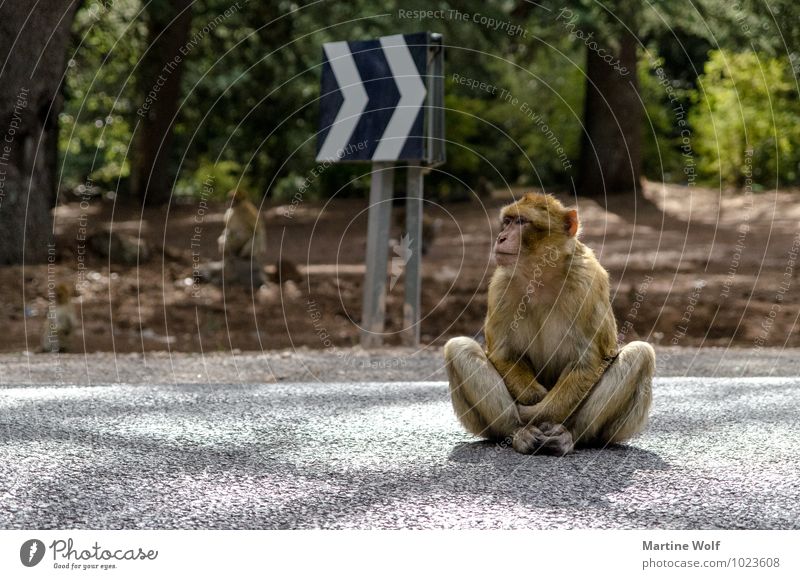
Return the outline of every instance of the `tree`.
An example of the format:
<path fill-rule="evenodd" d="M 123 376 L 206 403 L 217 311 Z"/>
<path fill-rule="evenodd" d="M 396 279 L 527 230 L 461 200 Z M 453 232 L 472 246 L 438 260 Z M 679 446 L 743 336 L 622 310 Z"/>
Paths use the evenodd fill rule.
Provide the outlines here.
<path fill-rule="evenodd" d="M 0 264 L 16 264 L 26 262 L 40 262 L 46 259 L 52 232 L 50 209 L 56 196 L 58 117 L 62 104 L 60 93 L 64 72 L 71 25 L 79 3 L 74 0 L 41 0 L 37 3 L 6 2 L 0 6 L 0 53 L 3 59 L 0 80 Z"/>
<path fill-rule="evenodd" d="M 191 0 L 154 0 L 147 5 L 148 46 L 142 62 L 139 82 L 142 105 L 137 111 L 141 121 L 135 131 L 130 185 L 133 193 L 148 205 L 160 205 L 169 201 L 173 177 L 172 152 L 173 133 L 181 95 L 181 81 L 191 25 Z"/>
<path fill-rule="evenodd" d="M 606 193 L 639 191 L 642 162 L 642 137 L 643 105 L 639 97 L 639 85 L 637 75 L 637 38 L 629 31 L 621 31 L 619 38 L 619 49 L 602 52 L 588 48 L 586 62 L 586 88 L 583 117 L 584 130 L 582 138 L 578 172 L 577 190 L 580 195 L 601 197 Z M 611 55 L 614 66 L 610 65 L 604 54 Z"/>
<path fill-rule="evenodd" d="M 585 45 L 586 57 L 585 77 L 586 83 L 583 116 L 583 130 L 576 188 L 580 195 L 602 197 L 608 193 L 640 193 L 640 179 L 643 161 L 643 129 L 645 106 L 640 94 L 637 69 L 639 46 L 645 47 L 651 40 L 668 37 L 669 44 L 675 46 L 675 39 L 711 39 L 737 43 L 741 38 L 737 19 L 752 12 L 731 6 L 722 0 L 699 0 L 687 8 L 684 4 L 663 0 L 644 2 L 633 0 L 571 0 L 565 3 L 534 4 L 522 0 L 516 4 L 513 14 L 526 20 L 530 17 L 552 35 L 563 36 L 565 32 L 575 41 Z M 680 52 L 685 50 L 685 43 L 680 41 Z M 692 78 L 701 71 L 689 71 Z M 715 25 L 712 33 L 710 22 Z"/>

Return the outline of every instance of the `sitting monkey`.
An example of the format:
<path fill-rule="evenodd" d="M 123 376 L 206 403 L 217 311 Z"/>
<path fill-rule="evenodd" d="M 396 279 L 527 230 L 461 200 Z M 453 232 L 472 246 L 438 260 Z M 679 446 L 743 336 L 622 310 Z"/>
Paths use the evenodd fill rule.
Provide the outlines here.
<path fill-rule="evenodd" d="M 651 385 L 655 367 L 655 352 L 646 342 L 632 342 L 617 352 L 617 328 L 610 301 L 608 275 L 591 250 L 578 240 L 578 212 L 566 208 L 552 196 L 530 193 L 501 211 L 502 227 L 493 250 L 497 266 L 490 283 L 485 324 L 486 350 L 469 337 L 449 339 L 444 350 L 453 406 L 460 421 L 473 434 L 494 440 L 510 438 L 514 449 L 522 453 L 567 454 L 575 445 L 596 446 L 624 441 L 644 429 L 651 401 Z"/>
<path fill-rule="evenodd" d="M 218 247 L 224 262 L 225 278 L 230 281 L 258 286 L 265 282 L 263 268 L 265 264 L 267 239 L 265 226 L 258 209 L 247 198 L 247 194 L 242 190 L 233 190 L 227 193 L 232 205 L 226 210 L 224 217 L 225 228 L 218 240 Z"/>
<path fill-rule="evenodd" d="M 42 337 L 42 351 L 49 353 L 65 352 L 68 338 L 78 325 L 76 320 L 75 309 L 71 301 L 71 292 L 66 284 L 60 283 L 55 288 L 55 302 L 49 306 Z"/>

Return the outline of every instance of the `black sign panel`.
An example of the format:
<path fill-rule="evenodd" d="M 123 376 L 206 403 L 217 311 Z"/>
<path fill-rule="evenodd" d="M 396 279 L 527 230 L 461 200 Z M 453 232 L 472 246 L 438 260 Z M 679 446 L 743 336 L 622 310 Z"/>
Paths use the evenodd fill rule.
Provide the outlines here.
<path fill-rule="evenodd" d="M 317 143 L 317 161 L 430 161 L 430 147 L 426 145 L 426 139 L 433 137 L 426 125 L 433 90 L 441 92 L 442 82 L 432 84 L 428 78 L 432 35 L 424 32 L 406 35 L 392 35 L 373 40 L 348 42 L 334 42 L 323 45 L 323 58 L 320 105 L 320 130 Z M 438 59 L 441 63 L 441 45 L 436 43 Z M 433 123 L 438 127 L 444 123 Z"/>

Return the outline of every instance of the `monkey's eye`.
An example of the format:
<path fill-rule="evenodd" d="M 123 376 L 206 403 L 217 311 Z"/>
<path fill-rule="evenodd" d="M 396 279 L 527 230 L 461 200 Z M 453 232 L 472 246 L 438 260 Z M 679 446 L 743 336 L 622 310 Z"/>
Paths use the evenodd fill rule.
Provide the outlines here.
<path fill-rule="evenodd" d="M 524 225 L 530 223 L 530 221 L 523 217 L 519 216 L 507 216 L 503 218 L 502 223 L 503 227 L 507 227 L 511 224 L 518 225 Z"/>

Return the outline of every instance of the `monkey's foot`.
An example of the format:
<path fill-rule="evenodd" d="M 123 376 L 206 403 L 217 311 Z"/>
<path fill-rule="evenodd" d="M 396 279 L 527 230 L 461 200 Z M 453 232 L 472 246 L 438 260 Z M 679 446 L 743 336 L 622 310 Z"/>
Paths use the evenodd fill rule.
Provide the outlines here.
<path fill-rule="evenodd" d="M 571 433 L 561 424 L 542 423 L 538 426 L 530 425 L 520 428 L 514 433 L 512 444 L 514 450 L 523 454 L 538 454 L 562 456 L 572 452 L 574 443 Z"/>

